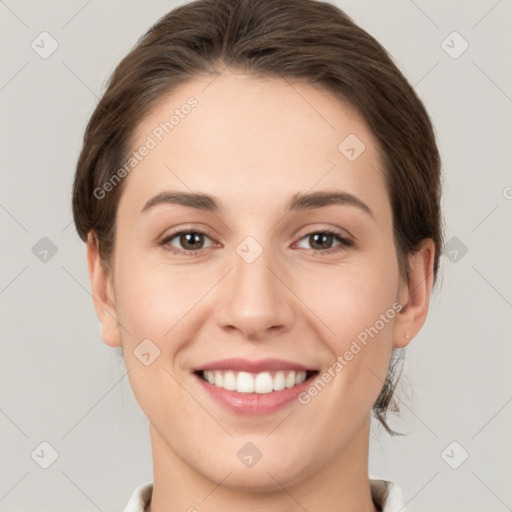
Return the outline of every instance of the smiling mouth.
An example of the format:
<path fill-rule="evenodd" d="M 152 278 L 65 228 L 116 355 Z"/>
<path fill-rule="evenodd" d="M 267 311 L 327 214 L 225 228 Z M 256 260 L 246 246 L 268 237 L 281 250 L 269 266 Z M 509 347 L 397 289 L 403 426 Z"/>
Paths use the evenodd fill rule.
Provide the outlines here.
<path fill-rule="evenodd" d="M 242 371 L 228 370 L 199 370 L 193 373 L 210 384 L 216 387 L 231 391 L 235 391 L 241 393 L 250 393 L 267 394 L 295 387 L 310 379 L 314 378 L 319 372 L 318 371 L 292 370 L 267 371 L 256 373 Z"/>

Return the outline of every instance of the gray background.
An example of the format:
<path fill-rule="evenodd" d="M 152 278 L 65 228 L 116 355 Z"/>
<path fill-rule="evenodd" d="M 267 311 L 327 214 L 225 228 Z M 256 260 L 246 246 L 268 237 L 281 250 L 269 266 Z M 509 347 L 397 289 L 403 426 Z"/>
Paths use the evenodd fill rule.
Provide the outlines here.
<path fill-rule="evenodd" d="M 1 451 L 0 511 L 120 511 L 137 484 L 153 479 L 147 421 L 133 398 L 118 351 L 103 344 L 90 295 L 84 248 L 71 223 L 70 190 L 83 130 L 110 73 L 143 32 L 177 3 L 166 1 L 48 1 L 0 0 L 1 48 L 0 102 L 2 111 L 0 219 L 3 240 L 0 273 L 1 332 L 0 405 Z M 371 474 L 398 482 L 412 511 L 512 511 L 511 370 L 512 244 L 511 104 L 512 2 L 504 0 L 458 1 L 399 0 L 386 2 L 346 0 L 337 3 L 388 49 L 426 104 L 436 126 L 444 167 L 444 208 L 447 242 L 442 262 L 442 283 L 435 293 L 426 326 L 407 350 L 407 363 L 399 393 L 403 417 L 392 424 L 409 435 L 392 439 L 376 427 L 371 435 Z M 44 59 L 31 48 L 32 40 L 48 52 L 51 41 L 37 36 L 45 30 L 59 43 L 56 52 Z M 470 46 L 460 55 L 464 42 L 450 33 L 457 31 Z M 40 443 L 47 441 L 59 455 L 50 466 L 52 449 Z"/>

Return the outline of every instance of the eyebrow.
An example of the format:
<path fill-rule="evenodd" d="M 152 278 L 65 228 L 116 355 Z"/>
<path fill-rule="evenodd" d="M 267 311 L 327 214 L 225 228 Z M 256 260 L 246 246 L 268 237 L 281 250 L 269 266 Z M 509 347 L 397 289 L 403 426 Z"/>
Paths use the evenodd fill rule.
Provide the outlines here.
<path fill-rule="evenodd" d="M 344 192 L 316 191 L 318 192 L 295 193 L 287 204 L 285 209 L 286 213 L 296 211 L 316 209 L 335 204 L 357 207 L 374 219 L 374 214 L 367 204 L 357 197 L 349 193 Z M 178 204 L 213 213 L 219 213 L 222 209 L 219 201 L 215 198 L 207 194 L 199 193 L 175 191 L 167 191 L 158 194 L 148 200 L 142 209 L 141 214 L 146 212 L 161 204 Z"/>

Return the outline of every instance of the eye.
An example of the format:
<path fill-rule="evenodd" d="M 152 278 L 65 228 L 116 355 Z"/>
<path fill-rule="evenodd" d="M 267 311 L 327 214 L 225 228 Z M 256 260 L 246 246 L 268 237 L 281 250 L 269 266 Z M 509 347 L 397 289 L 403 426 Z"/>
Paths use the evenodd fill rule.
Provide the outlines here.
<path fill-rule="evenodd" d="M 201 249 L 212 247 L 213 243 L 205 246 L 205 240 L 212 240 L 206 234 L 200 231 L 192 230 L 183 230 L 167 235 L 160 243 L 164 248 L 175 254 L 183 254 L 191 256 L 196 256 Z M 310 244 L 311 248 L 315 253 L 324 254 L 329 254 L 342 251 L 349 247 L 354 246 L 354 243 L 337 232 L 330 230 L 322 230 L 310 233 L 301 238 L 299 243 L 304 240 Z M 337 241 L 337 245 L 331 245 Z M 181 248 L 175 246 L 178 244 Z"/>
<path fill-rule="evenodd" d="M 204 248 L 210 247 L 214 244 L 204 247 L 205 239 L 211 240 L 205 233 L 198 231 L 189 230 L 191 231 L 181 231 L 168 235 L 162 241 L 160 244 L 172 252 L 181 254 L 186 253 L 191 253 L 191 255 Z M 175 239 L 182 249 L 177 248 L 172 243 Z"/>
<path fill-rule="evenodd" d="M 346 238 L 339 233 L 331 230 L 323 230 L 310 233 L 304 236 L 301 240 L 306 240 L 306 242 L 310 244 L 311 249 L 318 253 L 328 253 L 339 252 L 354 245 L 352 241 Z M 332 246 L 335 241 L 339 241 L 338 245 Z"/>

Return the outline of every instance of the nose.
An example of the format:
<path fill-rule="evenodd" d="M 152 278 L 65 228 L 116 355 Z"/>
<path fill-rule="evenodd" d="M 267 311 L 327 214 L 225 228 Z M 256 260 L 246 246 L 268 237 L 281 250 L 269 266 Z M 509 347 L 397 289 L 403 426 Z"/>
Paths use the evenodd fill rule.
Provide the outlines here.
<path fill-rule="evenodd" d="M 236 253 L 233 259 L 233 268 L 226 277 L 222 288 L 217 295 L 220 302 L 217 308 L 217 321 L 222 330 L 237 332 L 246 339 L 255 340 L 267 338 L 271 332 L 277 333 L 291 329 L 294 324 L 294 296 L 287 283 L 290 279 L 272 256 L 270 250 L 264 250 L 256 260 L 249 263 Z"/>

